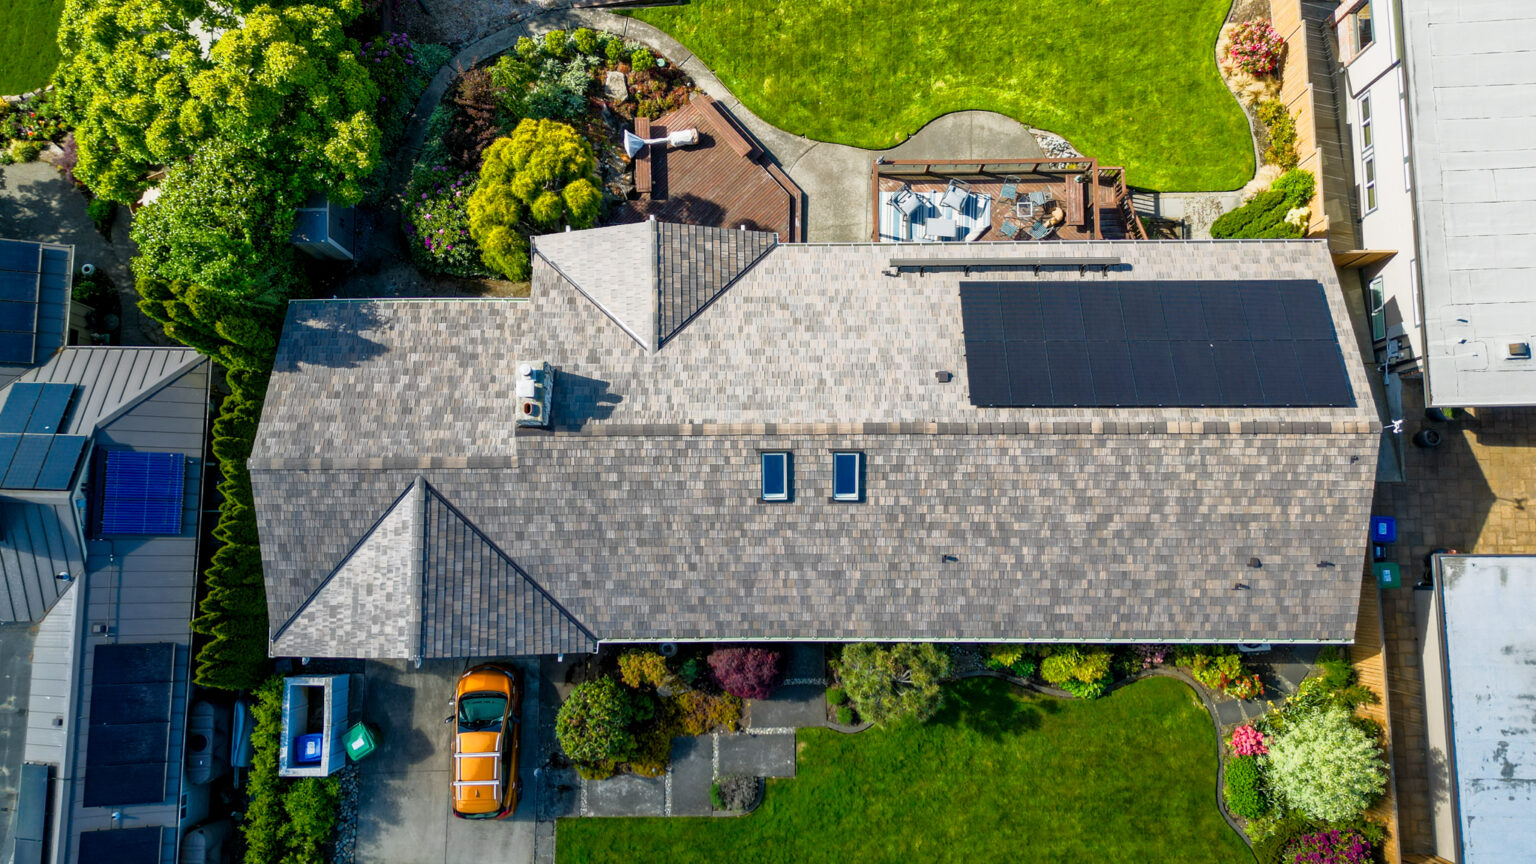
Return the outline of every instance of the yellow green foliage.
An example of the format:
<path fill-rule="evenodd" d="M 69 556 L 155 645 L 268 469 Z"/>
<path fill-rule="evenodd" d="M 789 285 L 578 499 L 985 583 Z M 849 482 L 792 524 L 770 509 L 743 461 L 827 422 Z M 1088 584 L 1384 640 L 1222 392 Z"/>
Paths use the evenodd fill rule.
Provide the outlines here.
<path fill-rule="evenodd" d="M 650 686 L 660 687 L 669 684 L 675 677 L 668 668 L 664 657 L 655 651 L 634 650 L 622 654 L 618 661 L 622 683 L 631 688 Z"/>
<path fill-rule="evenodd" d="M 1112 658 L 1110 651 L 1100 647 L 1088 648 L 1076 646 L 1058 648 L 1042 661 L 1040 669 L 1041 677 L 1047 682 L 1058 686 L 1073 681 L 1089 684 L 1101 681 L 1109 675 Z"/>
<path fill-rule="evenodd" d="M 590 146 L 574 128 L 552 120 L 522 120 L 510 137 L 498 139 L 486 150 L 477 186 L 468 204 L 471 236 L 480 247 L 484 264 L 516 282 L 529 278 L 528 248 L 525 233 L 519 226 L 529 225 L 535 230 L 551 230 L 565 224 L 578 228 L 592 227 L 601 212 L 602 197 Z"/>

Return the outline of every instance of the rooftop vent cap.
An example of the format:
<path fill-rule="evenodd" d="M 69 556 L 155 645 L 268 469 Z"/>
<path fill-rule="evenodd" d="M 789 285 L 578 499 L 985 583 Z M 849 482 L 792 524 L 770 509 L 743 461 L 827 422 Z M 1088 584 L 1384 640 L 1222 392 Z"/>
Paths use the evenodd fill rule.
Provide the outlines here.
<path fill-rule="evenodd" d="M 952 373 L 948 371 L 939 371 L 935 373 L 936 380 L 940 383 L 949 383 L 953 377 Z"/>
<path fill-rule="evenodd" d="M 1532 351 L 1530 342 L 1515 342 L 1507 344 L 1507 355 L 1509 359 L 1524 360 L 1528 360 L 1532 358 Z"/>

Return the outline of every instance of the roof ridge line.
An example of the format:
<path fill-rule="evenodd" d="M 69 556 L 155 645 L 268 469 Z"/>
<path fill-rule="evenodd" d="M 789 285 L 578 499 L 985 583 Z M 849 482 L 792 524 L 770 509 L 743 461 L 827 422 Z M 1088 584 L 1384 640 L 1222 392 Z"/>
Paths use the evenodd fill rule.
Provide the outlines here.
<path fill-rule="evenodd" d="M 707 300 L 696 309 L 686 318 L 663 340 L 659 334 L 660 323 L 658 309 L 658 348 L 674 340 L 694 321 L 719 300 L 728 293 L 730 289 L 755 268 L 765 258 L 782 245 L 775 232 L 737 230 L 731 233 L 748 234 L 764 234 L 773 236 L 774 240 L 763 249 L 727 281 Z M 658 253 L 656 271 L 657 291 L 659 296 L 660 269 L 659 230 L 658 226 Z M 690 228 L 711 227 L 709 226 L 686 226 Z M 718 230 L 730 232 L 731 229 L 722 228 Z"/>
<path fill-rule="evenodd" d="M 434 497 L 466 526 L 495 553 L 507 563 L 519 576 L 562 614 L 572 624 L 594 642 L 602 641 L 535 579 L 530 575 L 496 543 L 492 540 L 471 520 L 429 482 L 422 478 L 426 492 Z"/>
<path fill-rule="evenodd" d="M 309 594 L 294 612 L 269 637 L 269 644 L 278 641 L 283 634 L 312 603 L 319 594 L 377 531 L 382 524 L 400 504 L 402 500 L 416 488 L 415 480 L 400 493 L 363 535 L 347 552 L 329 573 Z M 417 480 L 421 480 L 419 474 Z"/>
<path fill-rule="evenodd" d="M 607 308 L 555 262 L 551 257 L 540 250 L 538 243 L 530 244 L 534 253 L 554 270 L 565 281 L 626 334 L 649 352 L 653 350 L 618 317 Z"/>

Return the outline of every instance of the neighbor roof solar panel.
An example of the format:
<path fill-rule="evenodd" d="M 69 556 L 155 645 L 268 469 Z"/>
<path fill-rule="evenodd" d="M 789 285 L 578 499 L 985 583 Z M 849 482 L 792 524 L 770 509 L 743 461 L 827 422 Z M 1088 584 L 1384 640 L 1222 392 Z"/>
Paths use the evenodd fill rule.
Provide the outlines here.
<path fill-rule="evenodd" d="M 962 283 L 960 290 L 971 400 L 977 406 L 1060 407 L 1242 407 L 1347 406 L 1355 403 L 1322 284 L 1313 280 L 1250 282 Z"/>
<path fill-rule="evenodd" d="M 0 433 L 0 489 L 63 490 L 69 488 L 88 439 L 84 436 L 64 435 L 45 435 Z"/>
<path fill-rule="evenodd" d="M 65 426 L 67 413 L 77 389 L 76 385 L 24 382 L 12 384 L 7 393 L 5 404 L 0 410 L 0 433 L 19 433 L 52 434 L 62 430 Z"/>
<path fill-rule="evenodd" d="M 80 834 L 78 860 L 82 862 L 110 862 L 114 864 L 161 864 L 165 827 L 150 826 L 124 829 L 84 831 Z"/>
<path fill-rule="evenodd" d="M 181 533 L 184 494 L 185 458 L 184 454 L 126 451 L 108 451 L 105 457 L 100 530 L 102 534 L 151 535 L 172 535 Z"/>
<path fill-rule="evenodd" d="M 0 242 L 0 364 L 31 364 L 35 358 L 39 294 L 44 272 L 59 269 L 55 261 L 44 262 L 43 247 L 35 243 L 7 240 Z"/>
<path fill-rule="evenodd" d="M 84 806 L 111 806 L 157 803 L 165 799 L 171 742 L 170 731 L 177 647 L 173 642 L 134 644 L 98 644 L 94 649 L 84 792 Z"/>

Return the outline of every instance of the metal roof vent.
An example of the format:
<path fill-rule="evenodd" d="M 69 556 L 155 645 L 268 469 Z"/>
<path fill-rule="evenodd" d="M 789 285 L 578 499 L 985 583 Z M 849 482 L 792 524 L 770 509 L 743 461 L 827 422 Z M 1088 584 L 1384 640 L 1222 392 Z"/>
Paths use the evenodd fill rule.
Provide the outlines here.
<path fill-rule="evenodd" d="M 516 426 L 547 428 L 549 423 L 554 377 L 553 367 L 547 363 L 537 364 L 521 363 L 518 368 L 516 384 Z"/>

